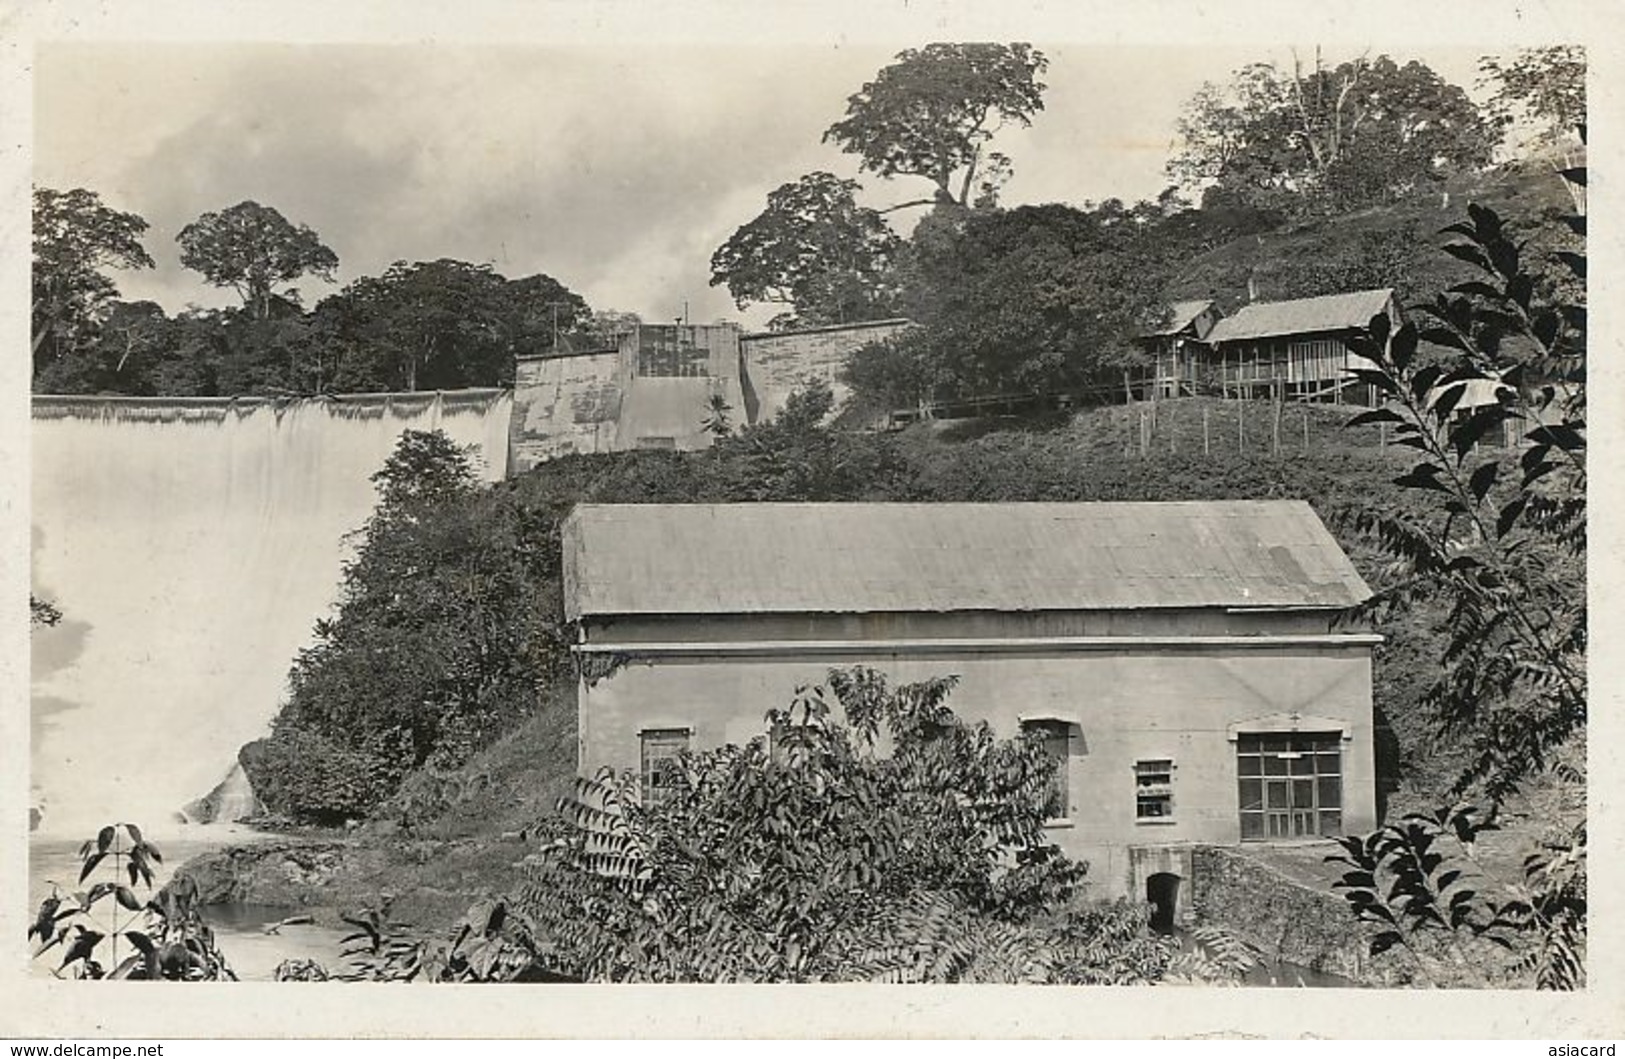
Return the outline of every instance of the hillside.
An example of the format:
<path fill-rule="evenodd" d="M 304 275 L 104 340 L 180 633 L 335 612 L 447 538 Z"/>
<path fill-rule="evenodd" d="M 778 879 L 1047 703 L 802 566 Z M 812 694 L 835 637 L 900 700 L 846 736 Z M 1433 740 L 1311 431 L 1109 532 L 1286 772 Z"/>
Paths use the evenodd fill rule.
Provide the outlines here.
<path fill-rule="evenodd" d="M 1504 166 L 1487 172 L 1456 177 L 1441 187 L 1421 189 L 1395 202 L 1350 213 L 1292 222 L 1267 232 L 1244 235 L 1198 253 L 1178 268 L 1167 294 L 1169 300 L 1213 298 L 1227 314 L 1249 301 L 1249 279 L 1257 292 L 1254 300 L 1269 301 L 1377 287 L 1395 287 L 1403 306 L 1430 300 L 1446 287 L 1471 277 L 1470 269 L 1437 249 L 1446 239 L 1439 231 L 1464 219 L 1466 204 L 1473 201 L 1523 225 L 1540 245 L 1557 238 L 1555 218 L 1573 209 L 1561 180 L 1549 170 L 1533 167 Z"/>

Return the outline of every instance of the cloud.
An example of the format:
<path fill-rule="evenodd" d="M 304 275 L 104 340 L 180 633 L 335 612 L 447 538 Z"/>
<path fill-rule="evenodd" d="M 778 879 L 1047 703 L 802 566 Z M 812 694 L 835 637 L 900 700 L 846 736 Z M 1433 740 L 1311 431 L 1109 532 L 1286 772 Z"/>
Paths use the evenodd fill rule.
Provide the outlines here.
<path fill-rule="evenodd" d="M 857 177 L 856 160 L 820 142 L 823 130 L 844 112 L 845 100 L 890 59 L 892 48 L 819 46 L 549 47 L 148 43 L 44 46 L 38 61 L 36 173 L 42 184 L 98 189 L 111 204 L 146 216 L 156 271 L 117 277 L 127 298 L 151 298 L 175 312 L 189 302 L 220 305 L 234 299 L 179 266 L 174 237 L 199 214 L 252 198 L 314 228 L 340 257 L 340 281 L 381 273 L 392 261 L 450 257 L 492 265 L 510 277 L 545 271 L 594 304 L 663 317 L 680 312 L 684 299 L 697 320 L 736 313 L 725 292 L 708 286 L 710 252 L 762 208 L 769 190 L 816 168 Z M 1016 161 L 1007 203 L 1155 196 L 1179 104 L 1205 79 L 1223 79 L 1257 49 L 1051 47 L 1045 110 L 1028 130 L 1009 129 L 997 144 Z M 920 181 L 865 178 L 867 200 L 879 206 L 919 196 Z M 332 290 L 314 281 L 304 286 L 307 304 Z"/>

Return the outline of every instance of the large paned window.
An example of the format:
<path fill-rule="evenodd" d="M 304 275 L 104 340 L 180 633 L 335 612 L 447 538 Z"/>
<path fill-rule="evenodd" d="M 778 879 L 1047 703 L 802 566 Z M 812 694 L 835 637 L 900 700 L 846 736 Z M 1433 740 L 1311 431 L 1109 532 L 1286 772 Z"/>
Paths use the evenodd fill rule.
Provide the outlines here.
<path fill-rule="evenodd" d="M 1070 723 L 1057 719 L 1036 719 L 1021 722 L 1022 734 L 1028 738 L 1040 741 L 1047 756 L 1055 762 L 1046 802 L 1046 817 L 1053 821 L 1063 820 L 1070 815 L 1068 764 L 1070 749 Z"/>
<path fill-rule="evenodd" d="M 689 748 L 690 730 L 686 728 L 645 729 L 640 733 L 641 753 L 641 795 L 644 805 L 653 806 L 668 800 L 678 786 L 678 755 Z"/>
<path fill-rule="evenodd" d="M 1333 836 L 1342 834 L 1342 781 L 1341 736 L 1337 733 L 1263 733 L 1240 733 L 1237 738 L 1238 784 L 1241 836 L 1242 840 L 1268 840 Z"/>

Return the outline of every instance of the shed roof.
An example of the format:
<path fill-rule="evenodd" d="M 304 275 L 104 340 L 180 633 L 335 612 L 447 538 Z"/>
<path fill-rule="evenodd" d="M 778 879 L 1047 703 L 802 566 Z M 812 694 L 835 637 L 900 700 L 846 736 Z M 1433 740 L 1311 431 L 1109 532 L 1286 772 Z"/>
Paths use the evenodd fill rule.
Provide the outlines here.
<path fill-rule="evenodd" d="M 564 526 L 565 608 L 570 619 L 593 615 L 1095 610 L 1191 607 L 1347 607 L 1368 598 L 1370 591 L 1310 506 L 1301 500 L 1160 503 L 863 504 L 777 503 L 702 505 L 579 505 Z"/>
<path fill-rule="evenodd" d="M 1285 301 L 1251 303 L 1219 321 L 1205 337 L 1210 344 L 1247 339 L 1365 328 L 1373 316 L 1386 311 L 1393 298 L 1393 289 L 1384 288 Z"/>
<path fill-rule="evenodd" d="M 1213 300 L 1180 301 L 1172 303 L 1170 307 L 1170 315 L 1166 323 L 1159 327 L 1146 330 L 1141 337 L 1158 337 L 1178 334 L 1193 323 L 1203 312 L 1213 305 Z"/>

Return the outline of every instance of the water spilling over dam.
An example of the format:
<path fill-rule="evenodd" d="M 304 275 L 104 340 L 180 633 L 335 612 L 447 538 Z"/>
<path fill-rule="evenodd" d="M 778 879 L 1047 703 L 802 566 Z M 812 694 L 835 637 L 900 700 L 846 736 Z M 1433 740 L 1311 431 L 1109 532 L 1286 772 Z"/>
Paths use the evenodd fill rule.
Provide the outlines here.
<path fill-rule="evenodd" d="M 349 534 L 363 525 L 376 499 L 371 481 L 404 430 L 443 429 L 458 445 L 477 445 L 480 476 L 492 481 L 506 474 L 510 396 L 501 390 L 378 396 L 325 399 L 34 398 L 32 430 L 32 590 L 62 610 L 61 623 L 32 632 L 31 796 L 43 808 L 41 830 L 76 833 L 115 819 L 167 824 L 182 806 L 209 792 L 231 768 L 239 745 L 263 735 L 281 700 L 290 663 L 335 599 Z"/>

